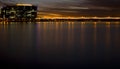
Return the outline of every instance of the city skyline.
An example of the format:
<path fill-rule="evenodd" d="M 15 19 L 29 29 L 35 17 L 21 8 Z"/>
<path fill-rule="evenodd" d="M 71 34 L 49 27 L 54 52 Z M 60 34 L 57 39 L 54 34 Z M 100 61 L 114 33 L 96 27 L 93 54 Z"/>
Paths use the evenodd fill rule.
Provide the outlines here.
<path fill-rule="evenodd" d="M 38 7 L 38 13 L 40 16 L 38 17 L 48 17 L 46 16 L 55 17 L 63 17 L 65 16 L 70 17 L 74 17 L 89 16 L 104 16 L 102 17 L 107 16 L 118 16 L 116 17 L 120 16 L 120 3 L 119 5 L 120 1 L 118 0 L 18 0 L 20 1 L 16 0 L 0 0 L 1 1 L 4 3 L 12 4 L 21 3 L 27 3 L 35 5 L 39 6 Z"/>

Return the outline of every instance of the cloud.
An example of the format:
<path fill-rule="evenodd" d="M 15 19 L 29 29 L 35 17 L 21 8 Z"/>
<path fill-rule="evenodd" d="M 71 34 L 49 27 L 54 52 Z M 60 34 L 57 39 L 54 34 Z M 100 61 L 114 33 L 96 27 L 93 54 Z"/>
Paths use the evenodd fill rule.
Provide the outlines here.
<path fill-rule="evenodd" d="M 100 6 L 109 7 L 113 8 L 118 7 L 120 6 L 119 2 L 120 4 L 120 0 L 94 0 L 90 1 L 92 0 L 87 0 L 88 2 L 88 4 L 95 5 L 96 6 Z"/>

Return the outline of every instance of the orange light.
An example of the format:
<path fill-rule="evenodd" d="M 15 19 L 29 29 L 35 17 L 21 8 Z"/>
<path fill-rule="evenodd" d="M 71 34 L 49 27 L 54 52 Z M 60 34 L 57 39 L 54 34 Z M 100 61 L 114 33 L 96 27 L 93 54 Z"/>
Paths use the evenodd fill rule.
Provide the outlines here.
<path fill-rule="evenodd" d="M 32 6 L 32 4 L 15 4 L 18 6 Z"/>

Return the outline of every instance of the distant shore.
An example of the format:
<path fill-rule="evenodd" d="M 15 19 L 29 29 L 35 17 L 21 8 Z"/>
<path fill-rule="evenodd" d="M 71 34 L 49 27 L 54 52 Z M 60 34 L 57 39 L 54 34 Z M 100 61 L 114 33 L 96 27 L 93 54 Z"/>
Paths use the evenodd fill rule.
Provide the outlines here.
<path fill-rule="evenodd" d="M 0 22 L 4 22 L 2 21 L 7 22 L 28 22 L 29 21 L 34 22 L 38 22 L 51 21 L 120 21 L 120 19 L 0 19 Z"/>

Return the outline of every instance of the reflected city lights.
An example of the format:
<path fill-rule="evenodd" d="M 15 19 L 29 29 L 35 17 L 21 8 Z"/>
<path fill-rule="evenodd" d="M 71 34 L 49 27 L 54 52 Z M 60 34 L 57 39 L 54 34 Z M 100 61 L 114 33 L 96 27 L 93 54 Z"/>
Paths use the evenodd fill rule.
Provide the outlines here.
<path fill-rule="evenodd" d="M 110 25 L 111 23 L 110 22 L 106 22 L 106 24 Z"/>
<path fill-rule="evenodd" d="M 85 22 L 81 22 L 81 24 L 85 24 Z"/>
<path fill-rule="evenodd" d="M 111 41 L 110 34 L 110 22 L 106 22 L 107 26 L 106 24 L 106 47 L 108 48 L 110 45 L 110 39 Z"/>
<path fill-rule="evenodd" d="M 51 64 L 51 63 L 63 64 L 73 63 L 77 61 L 78 62 L 84 65 L 85 61 L 87 65 L 89 61 L 91 62 L 89 63 L 94 62 L 94 64 L 101 62 L 101 61 L 105 63 L 106 64 L 111 61 L 114 56 L 114 54 L 119 53 L 120 46 L 119 45 L 120 37 L 120 33 L 119 31 L 120 27 L 119 22 L 109 22 L 111 21 L 105 22 L 90 21 L 63 21 L 65 22 L 59 21 L 55 22 L 53 21 L 47 22 L 49 21 L 43 22 L 36 22 L 38 23 L 30 22 L 0 22 L 0 34 L 1 42 L 0 51 L 1 51 L 6 54 L 4 55 L 13 59 L 20 60 L 19 62 L 27 62 L 31 61 L 32 62 L 33 60 L 38 62 L 38 64 L 46 63 Z M 114 57 L 117 58 L 118 58 L 118 56 Z"/>
<path fill-rule="evenodd" d="M 115 22 L 115 24 L 120 24 L 120 22 Z"/>
<path fill-rule="evenodd" d="M 81 33 L 80 37 L 81 41 L 80 40 L 81 44 L 81 47 L 84 48 L 85 40 L 85 31 L 86 29 L 84 23 L 85 25 L 85 22 L 81 22 Z"/>
<path fill-rule="evenodd" d="M 94 22 L 95 27 L 97 23 L 98 22 Z"/>

